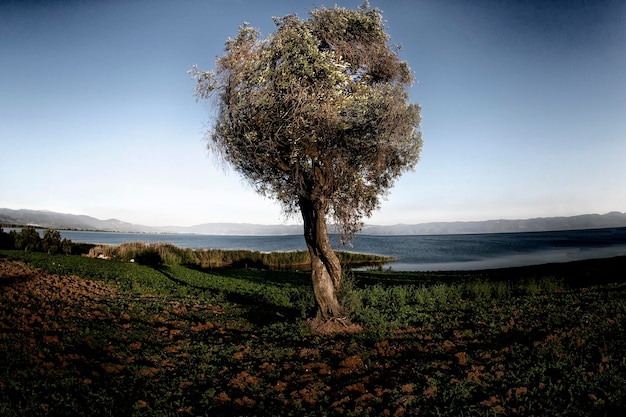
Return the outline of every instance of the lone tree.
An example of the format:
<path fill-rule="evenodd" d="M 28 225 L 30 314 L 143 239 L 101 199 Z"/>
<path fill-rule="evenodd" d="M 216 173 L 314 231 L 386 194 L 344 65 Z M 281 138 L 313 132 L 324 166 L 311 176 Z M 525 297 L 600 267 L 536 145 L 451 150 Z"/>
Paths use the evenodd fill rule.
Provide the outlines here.
<path fill-rule="evenodd" d="M 380 11 L 372 8 L 365 2 L 357 11 L 339 7 L 311 10 L 309 19 L 303 21 L 294 15 L 274 19 L 276 31 L 263 40 L 259 32 L 245 23 L 235 39 L 227 39 L 224 55 L 217 59 L 215 71 L 200 71 L 195 65 L 191 72 L 196 82 L 196 98 L 201 99 L 217 98 L 217 116 L 208 134 L 208 149 L 220 156 L 245 178 L 258 193 L 279 200 L 287 216 L 301 213 L 304 225 L 304 235 L 311 261 L 313 289 L 320 319 L 326 320 L 343 316 L 336 294 L 342 275 L 340 263 L 329 242 L 327 218 L 338 228 L 344 241 L 349 241 L 362 226 L 361 219 L 380 206 L 380 199 L 402 173 L 413 168 L 418 161 L 422 143 L 419 126 L 421 117 L 419 105 L 409 103 L 407 89 L 414 80 L 406 62 L 400 60 L 397 47 L 390 45 Z"/>

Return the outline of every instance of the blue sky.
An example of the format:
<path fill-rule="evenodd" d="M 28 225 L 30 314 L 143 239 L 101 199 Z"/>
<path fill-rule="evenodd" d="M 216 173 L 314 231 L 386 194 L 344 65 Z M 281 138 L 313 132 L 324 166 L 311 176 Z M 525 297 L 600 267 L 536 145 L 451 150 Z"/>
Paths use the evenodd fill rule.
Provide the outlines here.
<path fill-rule="evenodd" d="M 193 83 L 186 71 L 194 65 L 210 70 L 225 43 L 245 20 L 268 36 L 273 30 L 272 17 L 295 13 L 306 19 L 308 11 L 320 5 L 356 8 L 362 1 L 254 1 L 250 0 L 182 1 L 24 1 L 0 2 L 0 207 L 42 209 L 154 225 L 189 225 L 210 222 L 226 222 L 276 224 L 285 222 L 278 204 L 255 194 L 237 174 L 220 166 L 206 153 L 203 132 L 213 111 L 208 103 L 195 103 Z M 525 218 L 626 211 L 626 1 L 371 0 L 371 5 L 382 9 L 393 43 L 402 44 L 401 56 L 410 64 L 417 82 L 410 91 L 411 101 L 422 104 L 424 148 L 416 170 L 402 176 L 368 224 L 385 224 Z"/>

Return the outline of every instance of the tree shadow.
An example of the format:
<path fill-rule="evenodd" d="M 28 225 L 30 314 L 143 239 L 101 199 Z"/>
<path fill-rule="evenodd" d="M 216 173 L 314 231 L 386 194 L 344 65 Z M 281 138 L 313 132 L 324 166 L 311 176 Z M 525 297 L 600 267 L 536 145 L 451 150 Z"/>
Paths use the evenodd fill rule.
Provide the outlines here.
<path fill-rule="evenodd" d="M 194 289 L 202 291 L 210 291 L 210 289 L 194 285 L 175 277 L 171 272 L 171 270 L 168 266 L 164 265 L 152 265 L 151 267 L 156 271 L 163 275 L 171 281 L 180 286 Z"/>
<path fill-rule="evenodd" d="M 208 292 L 242 308 L 246 320 L 255 325 L 269 325 L 279 322 L 295 322 L 302 313 L 297 307 L 290 307 L 280 306 L 266 300 L 257 298 L 252 295 L 230 290 L 216 290 L 191 284 L 174 276 L 168 266 L 164 265 L 152 265 L 151 267 L 156 271 L 160 273 L 178 286 L 185 287 L 201 292 Z M 280 283 L 286 285 L 294 285 L 286 280 L 264 280 L 258 278 L 258 271 L 253 271 L 249 276 L 241 276 L 241 270 L 232 270 L 237 272 L 232 274 L 225 273 L 225 270 L 220 269 L 219 274 L 222 276 L 231 277 L 257 283 L 264 283 L 273 284 Z M 201 270 L 207 272 L 207 270 Z"/>
<path fill-rule="evenodd" d="M 307 287 L 311 285 L 310 276 L 310 271 L 294 270 L 279 270 L 263 268 L 257 268 L 246 265 L 234 266 L 219 268 L 204 268 L 197 265 L 187 265 L 184 267 L 205 273 L 211 273 L 222 276 L 234 278 L 256 283 L 264 283 L 282 285 L 286 285 L 298 287 Z"/>

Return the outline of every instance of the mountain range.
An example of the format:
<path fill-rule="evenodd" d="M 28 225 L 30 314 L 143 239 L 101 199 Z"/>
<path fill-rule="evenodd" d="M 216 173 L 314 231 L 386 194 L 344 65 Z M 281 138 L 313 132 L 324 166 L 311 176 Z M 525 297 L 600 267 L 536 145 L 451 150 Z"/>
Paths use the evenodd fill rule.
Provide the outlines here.
<path fill-rule="evenodd" d="M 66 230 L 106 231 L 140 233 L 185 233 L 215 235 L 294 235 L 302 233 L 302 225 L 269 225 L 234 223 L 208 223 L 185 227 L 177 226 L 169 226 L 155 227 L 129 223 L 116 219 L 101 220 L 90 216 L 59 213 L 50 211 L 0 208 L 0 224 L 6 227 L 31 225 L 38 227 Z M 388 226 L 372 225 L 365 225 L 360 233 L 364 235 L 418 235 L 441 234 L 502 233 L 589 229 L 619 227 L 626 227 L 626 213 L 613 211 L 605 214 L 589 214 L 565 217 L 552 217 L 517 220 L 500 220 L 457 222 L 435 222 L 416 224 L 400 224 Z"/>

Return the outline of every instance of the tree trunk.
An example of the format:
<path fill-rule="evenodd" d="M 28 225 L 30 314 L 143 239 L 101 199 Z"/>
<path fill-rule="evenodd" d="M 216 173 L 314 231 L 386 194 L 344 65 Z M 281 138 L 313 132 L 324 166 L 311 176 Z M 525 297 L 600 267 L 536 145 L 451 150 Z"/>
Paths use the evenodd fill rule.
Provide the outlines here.
<path fill-rule="evenodd" d="M 339 286 L 342 272 L 339 260 L 330 244 L 325 217 L 326 213 L 323 204 L 315 204 L 308 199 L 300 198 L 300 206 L 304 222 L 304 234 L 311 261 L 313 290 L 318 310 L 318 317 L 324 320 L 342 317 L 343 313 L 336 296 L 336 291 Z"/>

